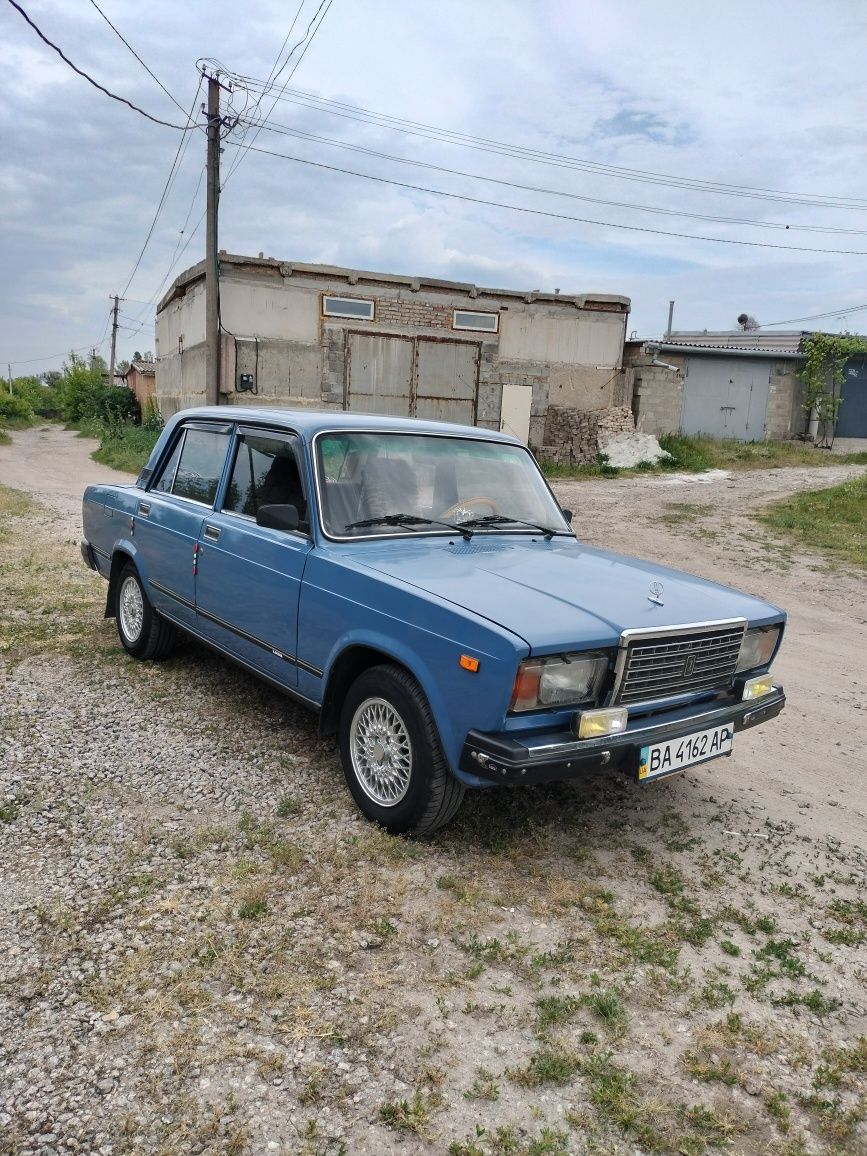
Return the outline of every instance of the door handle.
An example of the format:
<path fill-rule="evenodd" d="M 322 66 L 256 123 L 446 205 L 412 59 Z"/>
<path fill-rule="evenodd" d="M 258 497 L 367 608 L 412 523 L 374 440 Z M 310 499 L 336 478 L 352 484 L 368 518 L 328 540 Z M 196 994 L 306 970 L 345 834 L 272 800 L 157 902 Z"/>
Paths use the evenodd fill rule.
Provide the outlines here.
<path fill-rule="evenodd" d="M 150 514 L 151 507 L 150 503 L 144 502 L 140 502 L 138 508 L 138 513 L 142 516 L 146 517 Z"/>
<path fill-rule="evenodd" d="M 217 541 L 220 537 L 221 532 L 219 528 L 212 526 L 206 526 L 204 530 L 204 537 L 210 541 Z"/>

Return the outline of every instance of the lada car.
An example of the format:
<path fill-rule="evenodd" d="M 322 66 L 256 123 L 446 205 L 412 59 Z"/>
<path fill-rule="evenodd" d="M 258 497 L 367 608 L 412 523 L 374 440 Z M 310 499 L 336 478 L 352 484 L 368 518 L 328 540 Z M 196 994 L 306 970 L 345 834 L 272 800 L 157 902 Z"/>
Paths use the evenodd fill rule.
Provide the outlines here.
<path fill-rule="evenodd" d="M 778 715 L 786 699 L 769 672 L 784 629 L 785 613 L 767 602 L 665 566 L 590 547 L 580 540 L 581 514 L 562 510 L 530 453 L 517 439 L 484 429 L 381 416 L 226 406 L 183 411 L 170 420 L 135 484 L 88 486 L 83 499 L 83 558 L 108 581 L 105 615 L 116 618 L 121 644 L 136 659 L 161 659 L 171 652 L 179 631 L 188 634 L 318 712 L 321 732 L 336 734 L 348 787 L 364 815 L 393 832 L 429 833 L 453 817 L 467 789 L 575 778 L 602 767 L 648 783 L 732 751 L 735 733 Z"/>

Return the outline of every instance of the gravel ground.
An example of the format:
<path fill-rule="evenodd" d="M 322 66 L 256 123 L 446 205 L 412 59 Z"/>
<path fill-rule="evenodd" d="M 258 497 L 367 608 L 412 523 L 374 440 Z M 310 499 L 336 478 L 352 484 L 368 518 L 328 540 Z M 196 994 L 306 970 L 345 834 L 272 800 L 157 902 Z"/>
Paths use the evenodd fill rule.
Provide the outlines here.
<path fill-rule="evenodd" d="M 456 1156 L 722 1151 L 803 1156 L 866 1152 L 867 968 L 863 835 L 867 810 L 867 621 L 864 574 L 839 568 L 770 537 L 750 516 L 765 500 L 848 477 L 848 467 L 558 485 L 583 537 L 735 584 L 788 606 L 792 623 L 778 667 L 791 701 L 780 721 L 738 737 L 734 757 L 646 789 L 620 778 L 470 796 L 452 827 L 428 841 L 393 840 L 360 820 L 345 789 L 335 751 L 307 713 L 193 643 L 161 665 L 130 662 L 101 614 L 105 588 L 78 557 L 80 493 L 85 481 L 121 477 L 87 459 L 93 444 L 51 427 L 19 434 L 0 453 L 0 481 L 31 498 L 0 491 L 0 1035 L 0 1153 L 450 1153 Z"/>

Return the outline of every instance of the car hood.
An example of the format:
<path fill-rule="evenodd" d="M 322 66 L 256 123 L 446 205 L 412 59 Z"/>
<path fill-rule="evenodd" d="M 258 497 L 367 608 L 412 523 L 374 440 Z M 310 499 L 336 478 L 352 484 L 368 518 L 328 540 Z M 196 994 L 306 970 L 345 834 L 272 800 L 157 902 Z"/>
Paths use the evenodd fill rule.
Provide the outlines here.
<path fill-rule="evenodd" d="M 499 537 L 476 535 L 472 540 L 456 543 L 437 538 L 417 542 L 386 540 L 355 545 L 345 552 L 358 567 L 373 570 L 461 607 L 506 629 L 523 639 L 534 654 L 615 644 L 623 630 L 683 626 L 740 617 L 757 626 L 785 618 L 779 608 L 724 586 L 654 563 L 595 549 L 565 536 L 546 541 L 520 536 Z M 662 584 L 661 606 L 651 601 L 650 583 Z"/>

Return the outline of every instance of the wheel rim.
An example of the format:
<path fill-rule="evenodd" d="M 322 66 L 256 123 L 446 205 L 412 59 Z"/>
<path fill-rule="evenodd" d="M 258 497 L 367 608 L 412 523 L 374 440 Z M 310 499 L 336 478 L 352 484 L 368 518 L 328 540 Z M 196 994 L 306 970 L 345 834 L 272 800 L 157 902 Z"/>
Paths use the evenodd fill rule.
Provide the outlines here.
<path fill-rule="evenodd" d="M 388 808 L 397 805 L 405 796 L 409 787 L 413 762 L 410 738 L 404 721 L 391 704 L 383 698 L 370 698 L 362 702 L 355 713 L 351 723 L 349 741 L 352 764 L 357 780 L 365 794 L 378 805 Z"/>
<path fill-rule="evenodd" d="M 142 591 L 135 577 L 129 576 L 123 581 L 120 592 L 118 609 L 120 625 L 125 638 L 132 643 L 137 641 L 142 631 L 144 612 L 144 603 Z"/>

